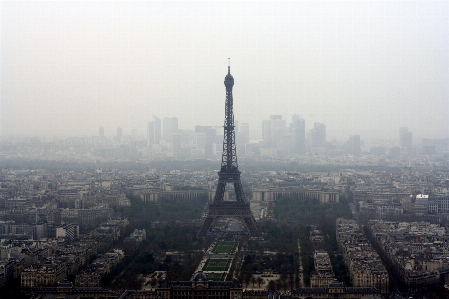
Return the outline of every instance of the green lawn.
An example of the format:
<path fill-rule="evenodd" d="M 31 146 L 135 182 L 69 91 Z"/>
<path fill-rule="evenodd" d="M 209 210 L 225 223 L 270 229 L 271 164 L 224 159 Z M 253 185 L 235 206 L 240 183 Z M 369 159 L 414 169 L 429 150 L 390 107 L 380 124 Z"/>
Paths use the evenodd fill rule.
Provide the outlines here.
<path fill-rule="evenodd" d="M 203 266 L 203 271 L 227 271 L 228 267 L 229 268 L 231 261 L 231 259 L 208 259 L 204 267 Z"/>
<path fill-rule="evenodd" d="M 208 280 L 213 281 L 224 281 L 226 273 L 208 273 L 206 274 L 208 279 Z"/>
<path fill-rule="evenodd" d="M 219 253 L 232 254 L 234 253 L 236 248 L 237 248 L 238 243 L 236 242 L 230 242 L 220 241 L 215 247 L 213 251 L 215 253 Z"/>

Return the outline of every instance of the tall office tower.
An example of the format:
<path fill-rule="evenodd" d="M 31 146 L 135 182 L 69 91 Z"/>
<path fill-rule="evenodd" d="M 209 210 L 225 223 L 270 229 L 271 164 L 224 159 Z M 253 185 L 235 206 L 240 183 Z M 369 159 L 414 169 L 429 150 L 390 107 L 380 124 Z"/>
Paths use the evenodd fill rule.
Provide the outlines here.
<path fill-rule="evenodd" d="M 147 125 L 147 132 L 146 136 L 147 142 L 147 146 L 149 147 L 154 144 L 155 144 L 155 123 L 153 122 L 148 122 Z"/>
<path fill-rule="evenodd" d="M 270 115 L 271 129 L 271 137 L 272 147 L 277 148 L 279 148 L 286 132 L 286 120 L 282 120 L 282 115 Z"/>
<path fill-rule="evenodd" d="M 268 147 L 279 148 L 283 142 L 282 141 L 286 132 L 286 121 L 282 119 L 282 115 L 270 115 L 270 120 L 262 120 L 262 138 L 264 147 Z"/>
<path fill-rule="evenodd" d="M 176 117 L 165 117 L 163 120 L 163 139 L 167 141 L 172 141 L 172 138 L 174 134 L 178 134 L 178 118 Z"/>
<path fill-rule="evenodd" d="M 409 132 L 408 128 L 406 127 L 400 127 L 399 130 L 399 145 L 401 149 L 401 154 L 405 154 L 410 155 L 412 152 L 412 145 L 413 147 L 412 140 L 412 132 Z"/>
<path fill-rule="evenodd" d="M 117 128 L 117 132 L 116 141 L 119 143 L 121 143 L 122 137 L 123 135 L 122 128 L 120 127 Z"/>
<path fill-rule="evenodd" d="M 239 134 L 241 135 L 241 139 L 246 143 L 250 142 L 249 141 L 249 123 L 242 123 L 240 127 L 240 129 Z"/>
<path fill-rule="evenodd" d="M 199 133 L 195 133 L 195 147 L 197 150 L 201 150 L 205 151 L 206 150 L 207 138 L 207 133 L 205 132 L 197 132 Z"/>
<path fill-rule="evenodd" d="M 188 129 L 182 130 L 184 129 L 180 129 L 178 130 L 181 137 L 181 142 L 182 144 L 186 144 L 193 145 L 193 144 L 195 140 L 195 135 L 194 130 Z"/>
<path fill-rule="evenodd" d="M 246 144 L 250 143 L 249 142 L 249 124 L 247 123 L 243 123 L 240 125 L 240 129 L 238 133 L 237 144 L 237 150 L 241 156 L 246 154 L 245 151 Z"/>
<path fill-rule="evenodd" d="M 234 79 L 230 73 L 230 66 L 228 66 L 228 73 L 225 78 L 224 82 L 226 89 L 224 132 L 221 168 L 218 174 L 218 183 L 213 202 L 209 204 L 207 214 L 201 227 L 198 235 L 202 236 L 206 235 L 218 220 L 228 218 L 240 219 L 242 225 L 245 225 L 251 235 L 259 235 L 259 231 L 256 224 L 255 219 L 250 210 L 250 205 L 245 196 L 240 178 L 241 173 L 238 169 L 236 150 L 234 124 L 233 101 L 232 89 L 234 84 Z M 227 184 L 233 184 L 236 200 L 224 201 L 225 192 Z"/>
<path fill-rule="evenodd" d="M 351 135 L 349 138 L 348 147 L 348 151 L 350 155 L 356 156 L 360 155 L 361 151 L 361 148 L 360 135 Z"/>
<path fill-rule="evenodd" d="M 162 133 L 161 127 L 162 129 L 161 123 L 161 119 L 153 115 L 154 131 L 154 142 L 155 144 L 159 144 L 161 139 L 161 131 Z"/>
<path fill-rule="evenodd" d="M 100 138 L 104 138 L 104 127 L 100 126 L 102 127 L 99 127 L 99 134 L 98 134 Z"/>
<path fill-rule="evenodd" d="M 212 157 L 214 153 L 214 143 L 216 143 L 216 130 L 214 127 L 210 126 L 195 126 L 195 132 L 197 149 L 201 150 L 200 149 L 205 151 L 204 154 L 207 157 Z M 205 135 L 196 135 L 201 133 Z"/>
<path fill-rule="evenodd" d="M 314 128 L 308 132 L 308 142 L 311 148 L 325 147 L 326 145 L 326 128 L 325 124 L 321 123 L 314 123 Z"/>
<path fill-rule="evenodd" d="M 172 137 L 172 147 L 173 157 L 175 158 L 179 158 L 181 155 L 181 136 L 178 132 L 178 134 L 173 134 Z"/>
<path fill-rule="evenodd" d="M 240 131 L 239 132 L 240 138 L 245 144 L 248 143 L 249 143 L 249 134 L 250 136 L 249 124 L 247 123 L 242 123 L 240 127 Z"/>
<path fill-rule="evenodd" d="M 406 127 L 400 127 L 399 130 L 399 146 L 402 147 L 412 147 L 412 132 L 409 132 L 408 128 Z"/>
<path fill-rule="evenodd" d="M 293 152 L 296 154 L 304 154 L 306 153 L 306 149 L 305 128 L 305 120 L 296 114 L 292 116 L 292 123 L 291 127 L 293 130 L 293 136 L 294 140 L 293 145 Z"/>
<path fill-rule="evenodd" d="M 271 147 L 272 142 L 271 141 L 271 135 L 272 137 L 271 130 L 271 121 L 269 120 L 263 120 L 262 123 L 262 137 L 263 145 L 266 147 Z"/>

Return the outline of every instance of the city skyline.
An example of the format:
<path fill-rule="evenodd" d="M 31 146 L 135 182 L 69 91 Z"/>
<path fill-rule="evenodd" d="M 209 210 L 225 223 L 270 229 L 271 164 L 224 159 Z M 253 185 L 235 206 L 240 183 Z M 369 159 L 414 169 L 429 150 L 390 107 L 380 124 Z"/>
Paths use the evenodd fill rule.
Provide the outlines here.
<path fill-rule="evenodd" d="M 1 67 L 1 136 L 30 136 L 61 137 L 94 135 L 101 125 L 108 136 L 120 126 L 125 135 L 136 127 L 138 135 L 145 135 L 146 127 L 154 114 L 160 117 L 178 117 L 180 129 L 198 126 L 222 126 L 223 98 L 222 74 L 226 69 L 226 60 L 230 56 L 235 80 L 235 118 L 250 125 L 250 139 L 262 135 L 262 119 L 268 119 L 270 115 L 282 115 L 289 120 L 291 115 L 298 114 L 306 120 L 306 132 L 317 122 L 326 124 L 328 139 L 347 140 L 350 135 L 359 135 L 366 140 L 378 138 L 397 139 L 399 127 L 408 127 L 414 138 L 447 138 L 449 123 L 449 75 L 447 54 L 449 42 L 449 3 L 445 2 L 280 2 L 237 2 L 230 5 L 224 2 L 205 3 L 187 2 L 78 2 L 62 3 L 45 1 L 31 2 L 1 2 L 2 30 Z"/>
<path fill-rule="evenodd" d="M 263 147 L 273 147 L 272 141 L 267 140 L 267 136 L 264 136 L 264 126 L 270 123 L 274 118 L 278 118 L 277 121 L 282 121 L 282 126 L 277 125 L 277 130 L 274 134 L 269 130 L 268 138 L 271 139 L 271 135 L 275 135 L 277 139 L 284 135 L 290 135 L 295 139 L 301 139 L 300 144 L 295 144 L 293 147 L 302 148 L 298 151 L 303 152 L 306 145 L 311 146 L 310 142 L 317 143 L 311 138 L 315 138 L 317 127 L 322 127 L 323 132 L 317 135 L 321 135 L 319 145 L 324 146 L 333 142 L 345 142 L 355 136 L 359 136 L 362 141 L 370 143 L 385 142 L 393 142 L 397 145 L 410 147 L 412 145 L 420 144 L 423 139 L 429 139 L 429 137 L 418 137 L 412 134 L 415 132 L 409 131 L 409 127 L 398 127 L 390 138 L 378 138 L 370 140 L 364 138 L 364 136 L 359 134 L 346 135 L 339 138 L 331 138 L 327 133 L 327 127 L 325 123 L 319 122 L 310 123 L 306 126 L 306 119 L 297 114 L 290 115 L 285 118 L 281 115 L 269 115 L 266 120 L 261 120 L 257 136 L 253 133 L 254 129 L 246 122 L 239 122 L 239 120 L 235 120 L 236 133 L 238 133 L 238 138 L 243 138 L 244 143 L 252 142 L 256 142 Z M 153 115 L 150 121 L 143 126 L 139 127 L 134 127 L 124 130 L 122 126 L 107 128 L 101 125 L 96 128 L 92 128 L 92 134 L 65 136 L 43 136 L 35 135 L 13 136 L 0 136 L 3 140 L 14 139 L 22 139 L 37 138 L 42 141 L 60 140 L 74 138 L 86 137 L 106 139 L 112 139 L 120 143 L 123 136 L 130 137 L 135 140 L 146 140 L 148 147 L 157 144 L 162 140 L 165 142 L 171 142 L 171 136 L 175 135 L 192 133 L 195 140 L 198 130 L 205 135 L 207 130 L 212 130 L 214 135 L 219 136 L 223 136 L 223 125 L 202 125 L 196 124 L 191 128 L 178 127 L 175 129 L 170 127 L 172 121 L 178 122 L 178 117 L 174 116 L 170 117 L 160 117 Z M 403 135 L 404 130 L 408 135 L 408 144 L 404 146 Z M 164 128 L 162 120 L 169 121 L 168 128 Z M 441 140 L 449 138 L 431 138 L 430 139 Z M 172 132 L 164 135 L 164 130 Z M 155 119 L 160 122 L 155 126 Z M 298 127 L 298 121 L 303 123 Z M 219 143 L 223 140 L 219 139 Z M 300 133 L 297 132 L 299 128 Z"/>

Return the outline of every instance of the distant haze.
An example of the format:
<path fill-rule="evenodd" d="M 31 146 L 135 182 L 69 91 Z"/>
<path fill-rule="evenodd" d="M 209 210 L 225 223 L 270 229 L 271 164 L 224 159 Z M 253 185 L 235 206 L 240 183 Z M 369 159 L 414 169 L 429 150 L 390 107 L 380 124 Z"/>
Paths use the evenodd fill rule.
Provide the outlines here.
<path fill-rule="evenodd" d="M 449 138 L 449 2 L 413 1 L 365 1 L 227 2 L 67 1 L 1 1 L 1 136 L 54 136 L 97 135 L 99 126 L 105 127 L 105 135 L 114 135 L 117 127 L 122 127 L 125 135 L 135 128 L 142 135 L 153 114 L 162 117 L 178 116 L 180 129 L 193 129 L 194 125 L 222 125 L 224 117 L 225 89 L 223 83 L 227 70 L 227 58 L 231 56 L 231 72 L 235 79 L 234 94 L 235 119 L 249 123 L 252 137 L 260 137 L 262 120 L 273 114 L 282 114 L 288 124 L 295 113 L 306 119 L 306 130 L 311 129 L 315 121 L 326 124 L 328 138 L 347 139 L 349 135 L 358 134 L 364 139 L 377 138 L 397 138 L 399 127 L 408 127 L 415 137 Z"/>

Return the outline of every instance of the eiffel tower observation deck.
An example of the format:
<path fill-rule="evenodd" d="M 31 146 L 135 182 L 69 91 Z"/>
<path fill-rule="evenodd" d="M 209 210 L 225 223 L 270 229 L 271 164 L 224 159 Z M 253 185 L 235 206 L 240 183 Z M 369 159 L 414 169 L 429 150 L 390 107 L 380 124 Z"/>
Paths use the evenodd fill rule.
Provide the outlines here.
<path fill-rule="evenodd" d="M 218 173 L 218 183 L 213 202 L 209 204 L 207 215 L 204 219 L 198 235 L 206 235 L 219 219 L 232 218 L 239 220 L 247 229 L 250 235 L 255 236 L 259 236 L 259 231 L 257 227 L 255 219 L 251 212 L 249 203 L 244 194 L 240 178 L 240 172 L 238 169 L 236 150 L 234 124 L 233 101 L 232 89 L 234 84 L 234 79 L 230 72 L 230 65 L 228 65 L 228 73 L 225 78 L 224 83 L 226 90 L 225 117 L 224 124 L 224 133 L 222 157 L 221 167 Z M 225 192 L 227 184 L 233 184 L 235 193 L 235 200 L 224 200 Z"/>

